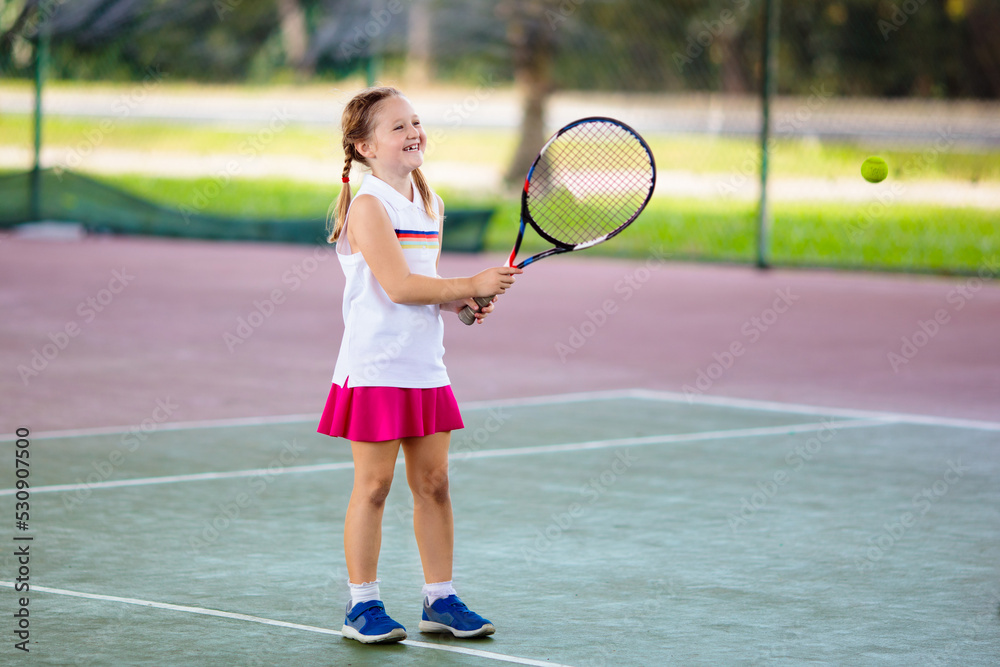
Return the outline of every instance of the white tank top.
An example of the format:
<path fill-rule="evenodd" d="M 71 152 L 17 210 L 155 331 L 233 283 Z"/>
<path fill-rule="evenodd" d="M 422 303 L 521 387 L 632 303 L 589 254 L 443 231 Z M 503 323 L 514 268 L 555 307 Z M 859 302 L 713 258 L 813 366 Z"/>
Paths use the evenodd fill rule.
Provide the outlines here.
<path fill-rule="evenodd" d="M 346 222 L 336 245 L 338 257 L 346 278 L 343 306 L 345 329 L 332 381 L 341 386 L 381 386 L 411 388 L 431 388 L 449 385 L 450 381 L 443 360 L 443 322 L 438 305 L 405 305 L 393 303 L 372 273 L 361 252 L 353 252 L 347 239 Z M 411 273 L 434 277 L 440 247 L 439 222 L 427 215 L 414 184 L 412 202 L 386 183 L 367 173 L 355 197 L 366 194 L 374 196 L 383 204 L 401 245 Z"/>

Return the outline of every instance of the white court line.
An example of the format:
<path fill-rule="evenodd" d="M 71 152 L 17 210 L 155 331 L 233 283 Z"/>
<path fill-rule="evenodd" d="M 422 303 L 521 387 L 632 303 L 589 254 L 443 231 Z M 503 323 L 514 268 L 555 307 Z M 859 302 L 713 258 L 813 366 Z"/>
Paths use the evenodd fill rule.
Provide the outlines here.
<path fill-rule="evenodd" d="M 571 403 L 613 399 L 632 398 L 631 390 L 608 390 L 604 391 L 585 392 L 533 397 L 461 402 L 460 407 L 464 410 L 479 410 L 498 407 L 534 406 Z M 197 420 L 156 424 L 155 431 L 173 431 L 195 429 L 268 425 L 319 421 L 321 415 L 316 413 L 208 420 Z M 32 432 L 29 437 L 33 440 L 138 433 L 142 432 L 140 425 L 130 425 Z M 11 442 L 17 438 L 16 434 L 1 434 L 0 442 Z"/>
<path fill-rule="evenodd" d="M 619 389 L 615 390 L 607 390 L 546 395 L 531 397 L 520 397 L 479 401 L 462 402 L 460 406 L 464 409 L 485 409 L 497 407 L 524 407 L 574 403 L 607 400 L 634 398 L 632 389 Z"/>
<path fill-rule="evenodd" d="M 157 432 L 196 429 L 282 424 L 285 423 L 299 423 L 315 419 L 318 424 L 320 413 L 246 418 L 237 418 L 158 423 L 153 430 Z M 88 436 L 149 433 L 142 429 L 140 424 L 126 426 L 116 426 L 32 432 L 29 437 L 31 440 L 61 438 L 86 437 Z M 0 442 L 12 441 L 17 438 L 16 434 L 0 434 Z"/>
<path fill-rule="evenodd" d="M 623 392 L 630 398 L 640 398 L 675 403 L 685 403 L 744 409 L 768 412 L 779 412 L 793 414 L 811 414 L 860 419 L 873 419 L 901 423 L 936 426 L 975 430 L 1000 431 L 1000 422 L 943 417 L 937 416 L 843 408 L 824 407 L 811 405 L 703 395 L 691 396 L 675 392 L 634 389 Z"/>
<path fill-rule="evenodd" d="M 977 430 L 1000 431 L 1000 422 L 845 408 L 841 408 L 706 395 L 688 395 L 676 392 L 639 389 L 612 390 L 546 395 L 531 397 L 462 402 L 459 407 L 466 410 L 478 410 L 499 407 L 524 407 L 619 399 L 643 399 L 667 402 L 717 406 L 769 412 L 837 416 L 858 419 L 874 419 L 905 423 Z M 164 423 L 156 426 L 156 431 L 171 431 L 192 429 L 266 425 L 319 421 L 320 414 L 289 415 Z M 135 431 L 138 425 L 59 430 L 31 433 L 31 440 L 101 435 L 126 434 Z M 13 442 L 16 438 L 16 434 L 0 434 L 0 442 Z"/>
<path fill-rule="evenodd" d="M 738 438 L 796 434 L 826 430 L 837 431 L 847 428 L 862 428 L 887 425 L 891 422 L 879 420 L 857 420 L 844 422 L 824 422 L 701 432 L 685 434 L 674 434 L 636 437 L 585 442 L 490 450 L 449 455 L 450 459 L 462 460 L 474 458 L 491 458 L 517 455 L 589 450 L 616 447 L 640 446 Z"/>
<path fill-rule="evenodd" d="M 35 487 L 30 490 L 32 494 L 38 493 L 68 491 L 99 488 L 109 488 L 196 481 L 252 477 L 257 476 L 266 477 L 271 475 L 353 469 L 353 462 L 340 462 L 286 467 L 276 469 L 257 469 L 221 472 L 194 473 L 190 474 L 98 482 L 92 484 L 84 483 L 42 486 Z M 13 495 L 17 489 L 0 489 L 0 496 Z"/>
<path fill-rule="evenodd" d="M 451 460 L 463 460 L 600 449 L 628 446 L 637 446 L 778 435 L 787 435 L 825 430 L 835 431 L 846 428 L 861 428 L 887 425 L 892 422 L 882 420 L 856 420 L 844 422 L 823 422 L 700 432 L 684 434 L 670 434 L 558 444 L 453 453 L 448 455 Z M 31 489 L 32 494 L 78 490 L 152 485 L 196 481 L 353 469 L 353 462 L 341 462 L 298 466 L 275 469 L 259 469 L 223 472 L 214 472 L 132 479 L 102 482 L 39 486 Z M 17 489 L 0 489 L 0 496 L 14 495 Z M 399 458 L 397 465 L 403 464 L 404 460 Z"/>
<path fill-rule="evenodd" d="M 144 600 L 89 593 L 32 585 L 32 591 L 96 600 L 122 603 L 173 611 L 245 621 L 273 626 L 329 635 L 342 636 L 340 631 L 314 626 L 293 623 L 232 612 Z M 410 640 L 405 640 L 399 643 L 406 645 L 461 654 L 524 665 L 543 667 L 570 667 L 549 661 L 535 660 L 468 648 Z M 0 586 L 14 588 L 14 582 L 0 581 Z"/>

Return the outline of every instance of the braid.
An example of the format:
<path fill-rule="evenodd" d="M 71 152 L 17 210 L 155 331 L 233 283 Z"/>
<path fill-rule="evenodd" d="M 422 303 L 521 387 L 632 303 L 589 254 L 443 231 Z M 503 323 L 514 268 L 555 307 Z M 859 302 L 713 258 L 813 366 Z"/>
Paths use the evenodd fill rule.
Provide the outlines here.
<path fill-rule="evenodd" d="M 349 179 L 352 163 L 352 157 L 350 153 L 345 157 L 345 162 L 343 171 L 342 175 L 342 179 Z"/>
<path fill-rule="evenodd" d="M 348 181 L 352 164 L 353 145 L 346 153 L 344 168 L 342 174 L 343 185 L 339 196 L 331 205 L 328 210 L 327 219 L 328 242 L 332 243 L 336 242 L 343 227 L 352 198 L 350 186 Z"/>
<path fill-rule="evenodd" d="M 373 135 L 376 118 L 376 112 L 381 101 L 389 97 L 402 95 L 397 89 L 389 87 L 375 87 L 363 90 L 352 98 L 345 107 L 342 114 L 341 128 L 342 134 L 341 138 L 345 159 L 342 175 L 343 185 L 338 197 L 331 205 L 327 214 L 328 241 L 332 243 L 337 240 L 345 223 L 352 197 L 348 181 L 353 161 L 367 166 L 367 160 L 357 152 L 354 144 L 368 140 Z M 421 178 L 417 183 L 426 207 L 429 205 L 429 190 Z"/>

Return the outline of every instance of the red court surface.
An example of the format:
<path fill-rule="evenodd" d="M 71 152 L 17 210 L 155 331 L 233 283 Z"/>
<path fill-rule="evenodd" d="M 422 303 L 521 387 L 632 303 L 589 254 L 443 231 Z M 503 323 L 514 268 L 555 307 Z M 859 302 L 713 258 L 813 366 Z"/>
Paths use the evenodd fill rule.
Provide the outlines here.
<path fill-rule="evenodd" d="M 584 253 L 545 260 L 528 268 L 485 324 L 469 329 L 447 313 L 446 361 L 459 402 L 588 390 L 638 388 L 974 419 L 1000 419 L 1000 289 L 994 279 L 1000 260 L 984 265 L 979 279 L 793 270 L 759 271 L 748 267 L 609 260 Z M 326 397 L 341 336 L 342 273 L 329 247 L 93 237 L 77 241 L 28 239 L 6 234 L 0 240 L 0 294 L 4 314 L 0 336 L 4 432 L 26 425 L 33 432 L 140 424 L 151 419 L 176 421 L 319 413 Z M 503 260 L 499 256 L 446 255 L 441 259 L 441 276 L 468 275 Z"/>

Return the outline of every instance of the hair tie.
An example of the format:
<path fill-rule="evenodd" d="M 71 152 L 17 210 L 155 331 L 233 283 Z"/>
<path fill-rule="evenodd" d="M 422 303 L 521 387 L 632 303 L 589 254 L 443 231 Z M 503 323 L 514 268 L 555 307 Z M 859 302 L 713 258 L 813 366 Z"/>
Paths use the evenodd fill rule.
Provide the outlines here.
<path fill-rule="evenodd" d="M 350 180 L 349 177 L 343 177 L 342 180 L 343 183 L 349 183 Z"/>

